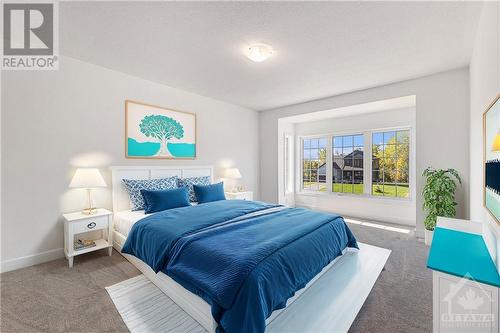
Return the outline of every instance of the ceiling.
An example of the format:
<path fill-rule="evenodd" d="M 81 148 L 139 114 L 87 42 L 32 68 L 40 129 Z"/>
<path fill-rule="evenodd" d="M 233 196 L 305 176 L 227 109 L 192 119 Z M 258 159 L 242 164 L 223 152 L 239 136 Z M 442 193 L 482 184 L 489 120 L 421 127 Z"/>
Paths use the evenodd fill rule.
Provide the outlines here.
<path fill-rule="evenodd" d="M 477 2 L 60 2 L 60 50 L 61 54 L 195 93 L 257 110 L 264 110 L 386 84 L 468 65 L 472 50 L 473 42 L 482 4 Z M 243 55 L 243 48 L 251 42 L 260 42 L 272 45 L 276 52 L 269 60 L 262 63 L 254 63 Z"/>

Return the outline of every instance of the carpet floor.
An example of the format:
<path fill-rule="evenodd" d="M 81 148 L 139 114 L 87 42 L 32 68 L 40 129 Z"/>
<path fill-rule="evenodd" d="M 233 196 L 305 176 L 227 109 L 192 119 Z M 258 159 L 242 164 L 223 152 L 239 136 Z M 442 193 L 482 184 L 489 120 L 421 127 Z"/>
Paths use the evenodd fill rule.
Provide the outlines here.
<path fill-rule="evenodd" d="M 6 273 L 0 274 L 0 332 L 127 332 L 127 329 L 104 287 L 108 286 L 141 274 L 138 270 L 114 250 L 112 256 L 105 255 L 104 250 L 75 257 L 74 267 L 69 270 L 66 259 L 62 259 Z M 412 232 L 406 233 L 349 223 L 349 226 L 359 241 L 392 250 L 389 260 L 352 326 L 349 332 L 430 332 L 432 328 L 432 274 L 426 267 L 428 248 L 421 242 L 416 240 Z"/>

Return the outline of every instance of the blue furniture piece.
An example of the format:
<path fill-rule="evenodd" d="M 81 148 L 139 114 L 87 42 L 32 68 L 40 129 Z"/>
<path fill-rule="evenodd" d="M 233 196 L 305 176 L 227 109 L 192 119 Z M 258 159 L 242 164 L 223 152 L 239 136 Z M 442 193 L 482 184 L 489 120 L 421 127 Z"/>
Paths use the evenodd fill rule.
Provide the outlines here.
<path fill-rule="evenodd" d="M 467 221 L 441 218 L 435 230 L 428 258 L 427 267 L 433 270 L 433 332 L 499 332 L 498 321 L 499 311 L 498 306 L 500 278 L 496 265 L 489 252 L 483 237 L 483 224 Z"/>

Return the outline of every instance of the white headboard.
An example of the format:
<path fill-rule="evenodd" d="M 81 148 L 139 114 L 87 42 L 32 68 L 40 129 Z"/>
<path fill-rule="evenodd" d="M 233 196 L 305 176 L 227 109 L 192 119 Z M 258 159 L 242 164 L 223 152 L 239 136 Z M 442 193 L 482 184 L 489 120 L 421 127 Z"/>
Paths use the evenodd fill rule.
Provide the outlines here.
<path fill-rule="evenodd" d="M 187 166 L 189 167 L 180 166 L 115 166 L 110 167 L 112 180 L 112 191 L 113 211 L 116 212 L 130 209 L 130 202 L 128 193 L 121 179 L 153 179 L 177 176 L 180 178 L 197 177 L 210 176 L 212 184 L 214 180 L 213 167 L 211 166 Z"/>

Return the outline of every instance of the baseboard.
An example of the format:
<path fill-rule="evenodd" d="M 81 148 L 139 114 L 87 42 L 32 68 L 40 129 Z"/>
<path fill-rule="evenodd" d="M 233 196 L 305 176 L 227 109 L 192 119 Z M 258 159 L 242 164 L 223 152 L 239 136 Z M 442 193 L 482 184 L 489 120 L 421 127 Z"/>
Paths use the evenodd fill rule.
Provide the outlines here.
<path fill-rule="evenodd" d="M 415 234 L 416 238 L 424 238 L 425 236 L 424 230 L 419 229 L 415 229 Z"/>
<path fill-rule="evenodd" d="M 55 249 L 39 253 L 22 257 L 6 260 L 1 262 L 1 268 L 0 272 L 6 272 L 22 268 L 31 266 L 58 259 L 64 257 L 64 252 L 63 248 Z"/>

